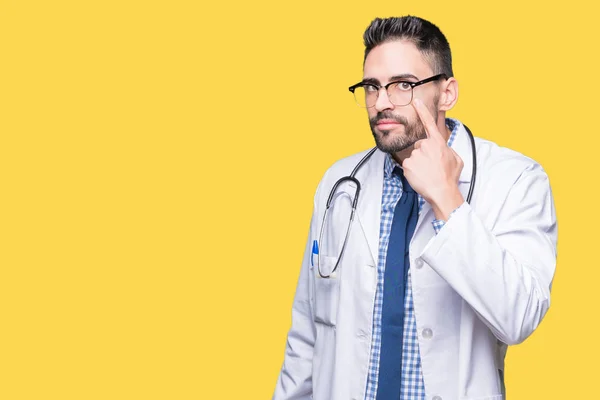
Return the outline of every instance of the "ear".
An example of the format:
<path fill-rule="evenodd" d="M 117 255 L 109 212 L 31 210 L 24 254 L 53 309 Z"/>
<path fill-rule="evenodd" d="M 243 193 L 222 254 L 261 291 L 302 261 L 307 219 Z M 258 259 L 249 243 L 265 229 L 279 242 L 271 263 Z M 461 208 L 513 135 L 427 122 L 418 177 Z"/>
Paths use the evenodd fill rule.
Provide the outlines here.
<path fill-rule="evenodd" d="M 456 103 L 458 99 L 458 81 L 452 77 L 442 82 L 441 87 L 441 91 L 439 99 L 439 104 L 438 106 L 440 111 L 447 111 L 453 108 Z"/>

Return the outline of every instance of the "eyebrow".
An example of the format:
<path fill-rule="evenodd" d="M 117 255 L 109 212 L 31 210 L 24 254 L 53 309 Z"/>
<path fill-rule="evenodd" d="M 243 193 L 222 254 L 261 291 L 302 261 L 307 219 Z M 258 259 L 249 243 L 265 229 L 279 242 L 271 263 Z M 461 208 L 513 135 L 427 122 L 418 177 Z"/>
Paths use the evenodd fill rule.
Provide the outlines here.
<path fill-rule="evenodd" d="M 389 80 L 390 82 L 394 81 L 410 79 L 414 79 L 416 81 L 420 80 L 415 75 L 406 73 L 405 74 L 401 74 L 392 76 Z M 379 80 L 375 78 L 363 78 L 362 83 L 366 84 L 370 84 L 381 85 Z"/>

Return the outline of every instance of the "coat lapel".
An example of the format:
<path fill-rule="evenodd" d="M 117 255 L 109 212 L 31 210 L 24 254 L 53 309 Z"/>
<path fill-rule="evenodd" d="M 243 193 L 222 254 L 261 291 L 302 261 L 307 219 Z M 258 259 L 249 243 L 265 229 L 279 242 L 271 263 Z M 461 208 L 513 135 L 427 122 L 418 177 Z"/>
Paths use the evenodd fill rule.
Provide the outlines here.
<path fill-rule="evenodd" d="M 358 171 L 356 177 L 361 183 L 361 190 L 357 207 L 357 213 L 359 222 L 368 243 L 375 266 L 378 260 L 379 246 L 379 234 L 381 214 L 381 203 L 383 184 L 383 169 L 385 154 L 377 149 L 369 161 Z"/>

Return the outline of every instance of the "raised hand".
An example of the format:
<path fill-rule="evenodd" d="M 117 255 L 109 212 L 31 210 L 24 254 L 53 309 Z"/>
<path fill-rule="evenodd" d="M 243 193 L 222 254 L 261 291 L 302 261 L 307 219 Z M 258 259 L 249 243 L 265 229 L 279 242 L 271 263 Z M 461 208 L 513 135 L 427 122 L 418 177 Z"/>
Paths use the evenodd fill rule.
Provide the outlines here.
<path fill-rule="evenodd" d="M 427 138 L 417 141 L 410 156 L 404 159 L 402 166 L 406 178 L 415 191 L 421 195 L 432 207 L 438 219 L 446 220 L 452 211 L 462 204 L 464 200 L 458 188 L 458 180 L 463 167 L 463 162 L 459 155 L 451 148 L 447 144 L 446 140 L 439 130 L 432 115 L 420 100 L 414 99 L 412 104 L 424 126 L 427 133 Z"/>

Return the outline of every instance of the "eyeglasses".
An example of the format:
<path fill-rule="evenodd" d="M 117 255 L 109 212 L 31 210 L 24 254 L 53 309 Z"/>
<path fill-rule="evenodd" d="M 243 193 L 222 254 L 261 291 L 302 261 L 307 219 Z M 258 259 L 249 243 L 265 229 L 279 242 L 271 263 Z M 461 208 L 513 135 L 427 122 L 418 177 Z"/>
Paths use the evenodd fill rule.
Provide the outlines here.
<path fill-rule="evenodd" d="M 362 107 L 369 108 L 374 107 L 378 98 L 381 89 L 385 88 L 390 102 L 396 106 L 404 106 L 411 103 L 413 96 L 413 88 L 429 82 L 435 81 L 441 78 L 448 79 L 446 74 L 439 74 L 416 82 L 411 82 L 404 80 L 393 81 L 383 86 L 371 83 L 360 82 L 354 85 L 349 87 L 349 91 L 353 93 L 357 104 Z"/>

